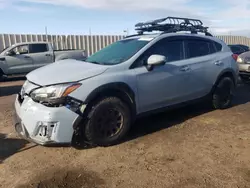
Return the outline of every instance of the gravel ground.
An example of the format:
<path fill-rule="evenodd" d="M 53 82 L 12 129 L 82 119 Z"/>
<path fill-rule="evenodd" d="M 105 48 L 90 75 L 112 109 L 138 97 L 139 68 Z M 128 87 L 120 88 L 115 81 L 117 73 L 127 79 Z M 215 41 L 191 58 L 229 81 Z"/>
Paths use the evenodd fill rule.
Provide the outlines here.
<path fill-rule="evenodd" d="M 11 80 L 0 83 L 0 188 L 59 188 L 104 187 L 110 188 L 115 187 L 128 188 L 141 187 L 150 188 L 154 187 L 185 188 L 197 187 L 226 188 L 250 188 L 250 121 L 249 117 L 250 111 L 250 86 L 239 86 L 233 107 L 227 110 L 210 111 L 201 105 L 191 106 L 177 110 L 148 117 L 137 121 L 128 136 L 126 141 L 119 145 L 106 148 L 76 149 L 69 147 L 42 147 L 28 142 L 17 137 L 13 128 L 12 117 L 13 112 L 12 108 L 15 96 L 23 82 L 22 80 Z"/>

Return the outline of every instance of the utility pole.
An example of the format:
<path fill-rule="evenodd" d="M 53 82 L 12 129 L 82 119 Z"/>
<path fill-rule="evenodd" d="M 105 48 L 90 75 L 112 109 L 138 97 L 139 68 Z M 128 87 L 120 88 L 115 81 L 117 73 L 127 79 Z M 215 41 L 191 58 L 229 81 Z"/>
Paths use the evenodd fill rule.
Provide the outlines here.
<path fill-rule="evenodd" d="M 89 35 L 91 36 L 92 35 L 91 30 L 91 28 L 89 28 Z"/>
<path fill-rule="evenodd" d="M 126 36 L 130 35 L 129 34 L 129 29 L 128 28 L 122 32 L 126 33 Z"/>
<path fill-rule="evenodd" d="M 48 42 L 48 37 L 47 26 L 45 26 L 45 32 L 46 38 L 46 42 Z"/>

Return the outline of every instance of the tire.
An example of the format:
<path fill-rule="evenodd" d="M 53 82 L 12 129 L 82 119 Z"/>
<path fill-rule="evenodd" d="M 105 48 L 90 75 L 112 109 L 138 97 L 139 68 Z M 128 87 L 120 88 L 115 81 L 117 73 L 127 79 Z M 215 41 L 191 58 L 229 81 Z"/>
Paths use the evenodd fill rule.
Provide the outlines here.
<path fill-rule="evenodd" d="M 1 81 L 5 80 L 3 78 L 4 75 L 2 71 L 1 70 L 0 68 L 0 81 Z"/>
<path fill-rule="evenodd" d="M 130 128 L 131 124 L 131 113 L 129 108 L 127 104 L 126 104 L 117 97 L 110 97 L 100 100 L 94 105 L 92 107 L 88 114 L 88 119 L 85 125 L 85 129 L 84 133 L 85 135 L 85 139 L 90 143 L 100 146 L 109 146 L 113 145 L 118 144 L 121 140 L 126 135 Z"/>
<path fill-rule="evenodd" d="M 212 104 L 214 109 L 226 109 L 230 107 L 231 107 L 232 103 L 233 93 L 234 93 L 235 85 L 233 81 L 230 77 L 223 77 L 217 84 L 212 94 Z"/>

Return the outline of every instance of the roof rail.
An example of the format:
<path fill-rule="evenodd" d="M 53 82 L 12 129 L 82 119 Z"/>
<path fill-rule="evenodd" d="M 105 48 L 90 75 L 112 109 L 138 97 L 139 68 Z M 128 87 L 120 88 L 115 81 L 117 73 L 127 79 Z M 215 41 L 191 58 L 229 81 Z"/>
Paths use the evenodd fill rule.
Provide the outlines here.
<path fill-rule="evenodd" d="M 208 32 L 208 27 L 204 27 L 202 21 L 197 19 L 184 18 L 178 17 L 165 17 L 167 18 L 158 19 L 150 21 L 137 23 L 135 26 L 136 27 L 135 30 L 137 30 L 138 34 L 142 34 L 145 32 L 160 31 L 164 33 L 168 33 L 184 31 L 189 31 L 194 34 L 196 34 L 199 32 L 204 33 L 209 36 L 211 36 L 213 35 Z M 162 23 L 165 22 L 167 23 Z"/>

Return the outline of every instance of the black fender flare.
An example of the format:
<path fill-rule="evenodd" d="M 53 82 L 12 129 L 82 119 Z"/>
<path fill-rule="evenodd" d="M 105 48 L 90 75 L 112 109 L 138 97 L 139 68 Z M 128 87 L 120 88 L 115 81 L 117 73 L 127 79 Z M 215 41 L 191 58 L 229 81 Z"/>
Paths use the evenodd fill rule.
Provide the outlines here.
<path fill-rule="evenodd" d="M 128 104 L 131 110 L 132 116 L 133 118 L 136 114 L 136 107 L 135 94 L 134 92 L 129 85 L 123 82 L 112 82 L 114 83 L 109 83 L 101 86 L 93 90 L 87 97 L 85 101 L 85 104 L 87 104 L 87 107 L 90 103 L 90 106 L 97 100 L 103 97 L 111 96 L 115 96 L 120 98 L 122 100 L 127 104 Z"/>
<path fill-rule="evenodd" d="M 235 86 L 237 84 L 237 80 L 238 78 L 234 71 L 235 70 L 230 69 L 232 68 L 228 68 L 224 70 L 219 74 L 219 76 L 217 78 L 216 82 L 214 84 L 215 87 L 216 85 L 223 77 L 227 76 L 233 79 Z"/>
<path fill-rule="evenodd" d="M 221 72 L 214 83 L 212 88 L 209 94 L 209 96 L 212 95 L 217 85 L 222 78 L 226 77 L 226 76 L 231 78 L 233 81 L 236 88 L 237 84 L 237 80 L 238 78 L 234 71 L 235 70 L 230 69 L 232 68 L 228 68 L 222 71 Z"/>

